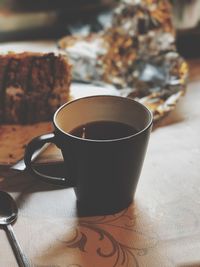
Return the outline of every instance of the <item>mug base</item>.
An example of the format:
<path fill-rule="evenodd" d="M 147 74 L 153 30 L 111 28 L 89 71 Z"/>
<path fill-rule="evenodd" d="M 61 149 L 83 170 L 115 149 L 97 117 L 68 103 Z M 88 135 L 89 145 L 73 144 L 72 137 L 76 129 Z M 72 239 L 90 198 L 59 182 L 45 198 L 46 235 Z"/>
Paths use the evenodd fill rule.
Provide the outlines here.
<path fill-rule="evenodd" d="M 100 206 L 98 207 L 94 206 L 90 206 L 88 203 L 84 203 L 77 200 L 76 202 L 77 212 L 77 216 L 80 217 L 97 216 L 112 215 L 121 211 L 127 208 L 132 204 L 133 200 L 129 201 L 128 203 L 119 205 L 114 207 L 107 207 L 109 206 L 104 207 Z"/>

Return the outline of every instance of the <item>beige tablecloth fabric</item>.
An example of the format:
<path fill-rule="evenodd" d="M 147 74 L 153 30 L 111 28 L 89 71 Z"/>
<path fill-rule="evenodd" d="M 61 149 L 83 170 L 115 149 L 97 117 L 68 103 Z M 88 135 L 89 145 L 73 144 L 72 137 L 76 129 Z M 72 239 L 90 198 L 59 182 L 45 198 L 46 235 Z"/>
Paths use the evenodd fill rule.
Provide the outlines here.
<path fill-rule="evenodd" d="M 200 66 L 196 63 L 197 68 L 195 74 L 196 80 L 191 81 L 186 95 L 178 104 L 176 110 L 163 120 L 162 125 L 153 131 L 143 169 L 137 190 L 134 203 L 126 210 L 114 215 L 98 217 L 77 218 L 76 213 L 76 204 L 73 189 L 61 189 L 39 182 L 36 178 L 21 174 L 4 177 L 1 172 L 0 189 L 9 192 L 16 199 L 19 209 L 19 218 L 13 226 L 16 235 L 25 253 L 34 267 L 144 267 L 190 267 L 200 266 L 200 142 L 199 134 L 200 130 Z M 0 229 L 0 267 L 13 267 L 17 265 L 4 230 Z"/>

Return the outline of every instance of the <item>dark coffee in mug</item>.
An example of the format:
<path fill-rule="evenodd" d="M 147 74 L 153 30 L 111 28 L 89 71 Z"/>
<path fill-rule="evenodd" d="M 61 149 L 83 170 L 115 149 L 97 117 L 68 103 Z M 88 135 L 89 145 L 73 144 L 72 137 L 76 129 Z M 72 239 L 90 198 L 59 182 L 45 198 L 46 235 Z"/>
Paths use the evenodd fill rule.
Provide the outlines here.
<path fill-rule="evenodd" d="M 131 99 L 122 97 L 112 96 L 101 95 L 82 98 L 69 102 L 64 105 L 57 110 L 53 118 L 54 130 L 52 133 L 43 135 L 33 139 L 27 146 L 24 159 L 28 171 L 40 179 L 47 182 L 67 187 L 72 186 L 74 189 L 77 201 L 77 209 L 78 215 L 84 216 L 93 215 L 103 215 L 116 213 L 128 207 L 133 200 L 145 156 L 152 125 L 153 118 L 151 112 L 143 105 Z M 38 171 L 31 162 L 32 156 L 36 150 L 46 143 L 54 143 L 61 150 L 63 157 L 63 171 L 64 173 L 62 177 L 52 177 Z"/>
<path fill-rule="evenodd" d="M 69 133 L 77 137 L 85 139 L 98 140 L 110 140 L 117 139 L 129 136 L 134 134 L 138 132 L 134 127 L 125 123 L 113 121 L 97 121 L 88 123 L 85 124 L 77 127 Z"/>

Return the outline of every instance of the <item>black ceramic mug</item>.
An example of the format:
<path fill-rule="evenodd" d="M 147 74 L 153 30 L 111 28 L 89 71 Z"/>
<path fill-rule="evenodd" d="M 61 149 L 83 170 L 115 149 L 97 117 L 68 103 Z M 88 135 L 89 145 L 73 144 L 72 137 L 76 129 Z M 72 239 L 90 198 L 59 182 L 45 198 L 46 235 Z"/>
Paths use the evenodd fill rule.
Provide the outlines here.
<path fill-rule="evenodd" d="M 70 186 L 74 187 L 77 200 L 77 205 L 79 214 L 88 215 L 99 215 L 112 214 L 126 208 L 132 202 L 142 167 L 151 130 L 152 124 L 152 114 L 145 106 L 131 99 L 115 96 L 107 96 L 93 96 L 81 98 L 67 103 L 60 107 L 55 114 L 53 120 L 55 131 L 52 133 L 40 136 L 32 140 L 27 146 L 24 159 L 28 171 L 35 175 L 44 181 L 68 187 Z M 32 165 L 31 160 L 33 154 L 38 148 L 42 147 L 46 143 L 54 143 L 61 150 L 64 160 L 63 164 L 64 168 L 65 177 L 53 177 L 42 174 L 35 170 Z M 102 121 L 122 123 L 128 125 L 137 130 L 132 134 L 119 138 L 104 140 L 85 139 L 71 134 L 73 130 L 81 125 L 86 125 L 92 122 L 102 122 Z"/>

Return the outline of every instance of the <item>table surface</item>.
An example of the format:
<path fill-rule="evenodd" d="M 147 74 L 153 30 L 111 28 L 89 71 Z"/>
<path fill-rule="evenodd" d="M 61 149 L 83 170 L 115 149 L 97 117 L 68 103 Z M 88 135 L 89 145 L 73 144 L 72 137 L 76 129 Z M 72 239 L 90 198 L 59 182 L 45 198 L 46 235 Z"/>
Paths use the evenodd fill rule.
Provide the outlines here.
<path fill-rule="evenodd" d="M 190 81 L 186 95 L 180 100 L 175 110 L 161 122 L 159 126 L 152 132 L 146 158 L 133 204 L 127 209 L 115 215 L 96 217 L 77 217 L 75 195 L 72 188 L 63 189 L 44 184 L 35 178 L 24 173 L 14 174 L 10 171 L 5 174 L 5 170 L 0 169 L 0 189 L 8 192 L 16 199 L 19 210 L 19 217 L 13 226 L 14 231 L 23 250 L 31 262 L 31 266 L 40 267 L 132 267 L 136 266 L 161 267 L 172 267 L 200 266 L 200 149 L 200 109 L 199 105 L 200 93 L 200 60 L 188 61 L 191 68 Z M 0 267 L 13 267 L 17 265 L 5 232 L 0 228 Z"/>

